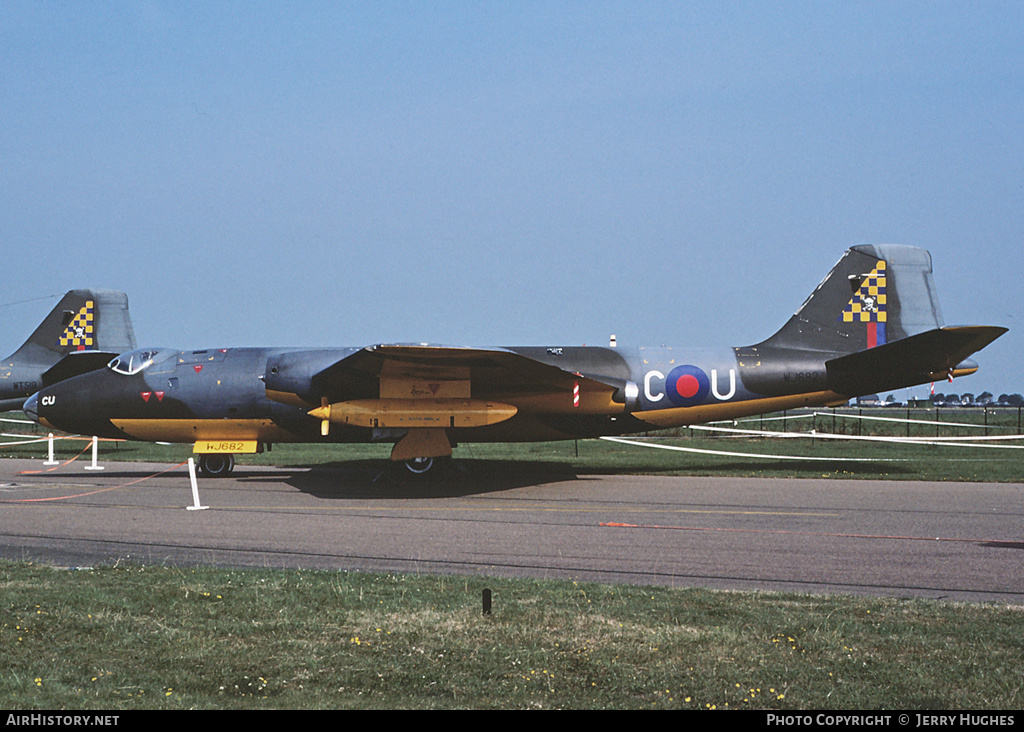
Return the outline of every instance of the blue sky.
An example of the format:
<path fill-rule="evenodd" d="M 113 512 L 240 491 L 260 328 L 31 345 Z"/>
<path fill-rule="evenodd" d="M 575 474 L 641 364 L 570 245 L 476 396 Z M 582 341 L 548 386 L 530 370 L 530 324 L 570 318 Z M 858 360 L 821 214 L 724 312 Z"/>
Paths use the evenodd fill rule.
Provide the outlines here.
<path fill-rule="evenodd" d="M 930 249 L 947 324 L 1002 324 L 1012 331 L 979 355 L 982 371 L 943 390 L 1024 392 L 1020 278 L 1024 265 L 1024 4 L 1018 2 L 176 2 L 0 2 L 0 282 L 0 350 L 12 351 L 54 302 L 24 300 L 86 286 L 126 290 L 140 342 L 185 348 L 252 345 L 360 345 L 397 340 L 465 345 L 604 344 L 614 332 L 622 345 L 745 345 L 767 337 L 789 317 L 849 245 L 898 242 Z"/>

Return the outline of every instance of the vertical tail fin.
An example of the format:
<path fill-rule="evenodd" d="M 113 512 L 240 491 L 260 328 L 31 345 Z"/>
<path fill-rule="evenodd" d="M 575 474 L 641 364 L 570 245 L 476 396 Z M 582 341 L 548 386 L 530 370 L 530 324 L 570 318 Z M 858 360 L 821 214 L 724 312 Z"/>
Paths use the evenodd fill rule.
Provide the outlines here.
<path fill-rule="evenodd" d="M 796 313 L 778 332 L 757 346 L 842 353 L 853 353 L 900 340 L 906 337 L 942 327 L 942 316 L 932 276 L 931 255 L 924 249 L 899 245 L 861 245 L 849 249 Z"/>
<path fill-rule="evenodd" d="M 135 337 L 125 293 L 111 290 L 72 290 L 65 295 L 27 340 L 8 360 L 14 363 L 29 364 L 42 366 L 51 365 L 70 353 L 95 351 L 110 353 L 120 353 L 132 350 L 136 347 Z"/>

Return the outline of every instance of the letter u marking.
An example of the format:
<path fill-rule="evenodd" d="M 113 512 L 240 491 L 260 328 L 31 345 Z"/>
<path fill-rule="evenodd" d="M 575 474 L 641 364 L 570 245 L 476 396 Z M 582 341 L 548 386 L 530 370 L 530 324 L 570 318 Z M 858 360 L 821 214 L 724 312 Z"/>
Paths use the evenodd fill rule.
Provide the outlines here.
<path fill-rule="evenodd" d="M 718 373 L 716 369 L 711 369 L 711 390 L 714 397 L 719 400 L 723 401 L 731 399 L 736 394 L 736 373 L 734 369 L 729 369 L 730 384 L 730 388 L 728 393 L 724 395 L 718 392 Z"/>

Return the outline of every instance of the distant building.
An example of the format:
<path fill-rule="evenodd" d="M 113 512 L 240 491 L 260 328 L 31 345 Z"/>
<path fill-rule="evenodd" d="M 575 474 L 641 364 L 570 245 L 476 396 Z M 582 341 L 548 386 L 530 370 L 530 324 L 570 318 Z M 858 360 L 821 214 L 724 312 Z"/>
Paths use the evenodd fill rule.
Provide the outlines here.
<path fill-rule="evenodd" d="M 872 394 L 859 397 L 856 400 L 856 406 L 882 406 L 883 402 L 877 394 Z"/>

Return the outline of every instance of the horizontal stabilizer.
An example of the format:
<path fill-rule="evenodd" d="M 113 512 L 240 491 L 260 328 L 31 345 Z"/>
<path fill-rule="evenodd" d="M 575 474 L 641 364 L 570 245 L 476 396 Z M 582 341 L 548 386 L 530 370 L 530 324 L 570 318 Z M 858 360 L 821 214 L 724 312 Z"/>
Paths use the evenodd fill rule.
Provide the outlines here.
<path fill-rule="evenodd" d="M 852 397 L 922 384 L 952 374 L 959 364 L 1006 332 L 1006 328 L 994 326 L 965 326 L 934 329 L 890 343 L 826 361 L 829 388 L 833 391 Z"/>

